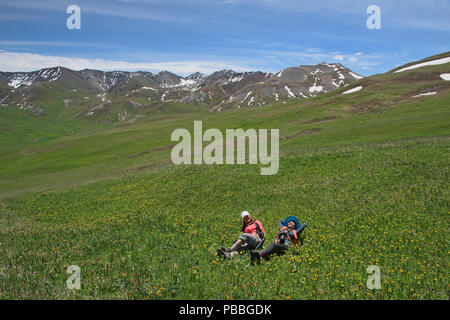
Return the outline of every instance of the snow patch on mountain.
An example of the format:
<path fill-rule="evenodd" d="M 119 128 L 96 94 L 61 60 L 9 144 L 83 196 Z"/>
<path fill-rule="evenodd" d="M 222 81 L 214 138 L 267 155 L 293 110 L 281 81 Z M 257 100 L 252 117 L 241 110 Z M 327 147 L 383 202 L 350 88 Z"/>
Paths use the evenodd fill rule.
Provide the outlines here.
<path fill-rule="evenodd" d="M 2 103 L 9 97 L 9 94 L 5 96 L 0 102 L 0 106 L 5 106 L 7 105 Z"/>
<path fill-rule="evenodd" d="M 358 86 L 358 87 L 353 88 L 346 91 L 341 94 L 348 94 L 353 93 L 359 91 L 363 88 L 362 86 Z"/>
<path fill-rule="evenodd" d="M 180 87 L 190 87 L 195 86 L 198 82 L 198 81 L 191 79 L 181 79 L 179 84 L 175 86 Z"/>
<path fill-rule="evenodd" d="M 428 93 L 424 93 L 413 96 L 415 98 L 425 96 L 434 95 L 438 93 L 436 92 L 426 92 Z"/>
<path fill-rule="evenodd" d="M 12 78 L 8 84 L 11 87 L 18 88 L 23 85 L 31 85 L 34 80 L 34 78 L 31 79 L 27 76 L 19 75 L 17 75 L 13 78 Z"/>
<path fill-rule="evenodd" d="M 57 80 L 61 75 L 61 71 L 60 67 L 56 67 L 58 68 L 42 69 L 36 72 L 24 73 L 16 73 L 11 76 L 7 85 L 16 89 L 24 85 L 29 86 L 33 84 L 33 82 L 40 78 L 46 80 L 50 82 Z"/>
<path fill-rule="evenodd" d="M 288 86 L 287 85 L 284 87 L 287 92 L 289 96 L 290 97 L 294 98 L 296 97 Z"/>
<path fill-rule="evenodd" d="M 318 79 L 316 76 L 315 80 L 314 85 L 309 88 L 308 90 L 311 94 L 316 92 L 320 93 L 320 92 L 324 91 L 324 90 L 323 86 L 319 86 L 317 85 Z M 322 64 L 324 64 L 323 62 Z"/>
<path fill-rule="evenodd" d="M 323 90 L 323 86 L 318 86 L 317 83 L 318 78 L 315 78 L 315 80 L 314 85 L 309 88 L 308 91 L 311 93 L 318 92 L 322 92 Z"/>
<path fill-rule="evenodd" d="M 161 101 L 164 101 L 165 98 L 169 92 L 170 91 L 165 91 L 161 97 Z"/>
<path fill-rule="evenodd" d="M 323 86 L 317 86 L 315 85 L 313 86 L 308 89 L 310 93 L 318 92 L 322 92 L 323 90 Z"/>
<path fill-rule="evenodd" d="M 252 93 L 252 91 L 248 92 L 244 99 L 239 103 L 243 103 Z"/>
<path fill-rule="evenodd" d="M 300 92 L 300 96 L 307 99 L 308 97 L 302 92 Z"/>
<path fill-rule="evenodd" d="M 440 76 L 443 80 L 450 81 L 450 73 L 445 73 L 447 74 L 441 74 Z"/>
<path fill-rule="evenodd" d="M 243 75 L 239 75 L 241 76 L 231 77 L 229 81 L 232 82 L 232 83 L 241 81 L 244 77 Z"/>
<path fill-rule="evenodd" d="M 102 100 L 102 101 L 106 101 L 106 94 L 108 93 L 104 92 L 99 94 L 96 96 Z"/>
<path fill-rule="evenodd" d="M 446 57 L 444 58 L 438 59 L 421 63 L 417 64 L 407 67 L 401 69 L 394 72 L 395 73 L 403 72 L 404 71 L 411 70 L 427 66 L 444 64 L 449 63 L 450 63 L 450 57 Z"/>
<path fill-rule="evenodd" d="M 358 80 L 363 78 L 363 77 L 356 74 L 350 71 L 349 74 L 353 76 L 354 78 Z"/>

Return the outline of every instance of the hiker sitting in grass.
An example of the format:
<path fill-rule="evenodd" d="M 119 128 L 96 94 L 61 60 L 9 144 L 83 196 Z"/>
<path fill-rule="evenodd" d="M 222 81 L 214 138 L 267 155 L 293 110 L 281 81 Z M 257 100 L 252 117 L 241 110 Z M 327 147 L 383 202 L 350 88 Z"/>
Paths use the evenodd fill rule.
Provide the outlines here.
<path fill-rule="evenodd" d="M 297 244 L 299 234 L 301 233 L 306 226 L 306 224 L 300 224 L 296 216 L 291 216 L 283 220 L 279 219 L 278 224 L 279 230 L 276 236 L 275 241 L 270 244 L 266 249 L 259 252 L 257 251 L 251 251 L 250 253 L 252 261 L 257 261 L 258 263 L 264 260 L 268 260 L 270 256 L 275 253 L 280 254 L 285 253 L 290 246 Z"/>
<path fill-rule="evenodd" d="M 253 220 L 250 215 L 246 210 L 241 213 L 241 217 L 243 221 L 243 225 L 241 231 L 242 233 L 236 241 L 231 248 L 226 248 L 222 246 L 221 248 L 217 250 L 218 255 L 229 259 L 236 255 L 240 252 L 244 250 L 254 250 L 258 248 L 262 242 L 265 235 L 265 231 L 262 224 L 259 220 Z"/>

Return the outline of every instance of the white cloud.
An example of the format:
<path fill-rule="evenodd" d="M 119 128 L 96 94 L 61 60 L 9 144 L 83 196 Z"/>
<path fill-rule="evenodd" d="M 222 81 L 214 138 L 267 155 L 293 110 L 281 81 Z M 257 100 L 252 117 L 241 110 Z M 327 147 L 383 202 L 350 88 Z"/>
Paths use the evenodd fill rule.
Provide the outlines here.
<path fill-rule="evenodd" d="M 40 16 L 28 14 L 29 15 L 23 14 L 17 14 L 3 13 L 3 11 L 0 15 L 0 21 L 9 21 L 7 20 L 14 21 L 22 21 L 27 20 L 25 21 L 38 20 L 44 20 L 44 18 L 40 17 Z"/>
<path fill-rule="evenodd" d="M 321 52 L 321 49 L 319 48 L 310 48 L 305 51 L 309 53 L 314 53 Z"/>
<path fill-rule="evenodd" d="M 107 0 L 101 1 L 79 0 L 75 3 L 81 8 L 81 14 L 88 13 L 134 19 L 150 20 L 177 23 L 182 23 L 193 22 L 187 14 L 181 15 L 174 14 L 165 9 L 164 1 L 119 1 Z M 54 1 L 5 0 L 2 0 L 0 5 L 14 8 L 18 8 L 32 10 L 58 11 L 63 10 L 73 3 L 73 1 L 67 0 L 60 0 L 56 5 Z"/>
<path fill-rule="evenodd" d="M 53 41 L 10 41 L 0 40 L 0 45 L 7 46 L 65 46 L 72 46 L 81 47 L 79 46 L 86 47 L 90 47 L 103 46 L 108 45 L 103 43 L 89 42 L 75 42 Z"/>
<path fill-rule="evenodd" d="M 319 49 L 312 52 L 301 51 L 251 50 L 247 52 L 246 57 L 234 57 L 230 55 L 224 57 L 207 55 L 186 58 L 178 55 L 174 56 L 148 54 L 132 58 L 128 56 L 127 60 L 114 60 L 74 57 L 54 56 L 6 51 L 0 51 L 0 71 L 16 72 L 21 71 L 32 71 L 44 68 L 59 66 L 63 66 L 73 70 L 80 70 L 86 68 L 109 71 L 113 70 L 146 71 L 157 72 L 163 70 L 167 70 L 183 76 L 198 71 L 206 74 L 225 69 L 232 69 L 238 72 L 250 71 L 277 72 L 285 68 L 300 65 L 311 65 L 323 62 L 333 63 L 338 62 L 349 68 L 355 72 L 366 76 L 378 72 L 385 72 L 393 68 L 396 64 L 408 62 L 404 53 L 386 52 L 365 53 L 359 52 L 350 53 L 333 51 L 329 52 Z M 144 61 L 149 56 L 153 57 L 154 61 Z M 166 56 L 164 60 L 160 60 L 162 56 Z"/>
<path fill-rule="evenodd" d="M 361 52 L 352 53 L 332 52 L 328 52 L 324 50 L 318 50 L 314 52 L 302 51 L 273 51 L 262 51 L 258 54 L 262 56 L 265 52 L 265 57 L 269 53 L 277 61 L 287 64 L 286 67 L 298 64 L 314 64 L 322 62 L 334 62 L 338 61 L 348 67 L 369 68 L 380 65 L 382 60 L 383 61 L 392 54 L 381 54 L 375 53 L 365 54 Z"/>
<path fill-rule="evenodd" d="M 204 60 L 156 62 L 135 62 L 95 59 L 76 58 L 59 56 L 49 56 L 36 54 L 13 52 L 0 52 L 0 70 L 12 72 L 20 71 L 27 72 L 49 67 L 62 66 L 74 70 L 79 70 L 87 68 L 101 70 L 127 70 L 132 71 L 143 70 L 156 71 L 167 70 L 179 74 L 189 74 L 198 71 L 206 74 L 223 69 L 232 69 L 236 71 L 246 71 L 251 70 L 251 68 L 224 61 Z"/>

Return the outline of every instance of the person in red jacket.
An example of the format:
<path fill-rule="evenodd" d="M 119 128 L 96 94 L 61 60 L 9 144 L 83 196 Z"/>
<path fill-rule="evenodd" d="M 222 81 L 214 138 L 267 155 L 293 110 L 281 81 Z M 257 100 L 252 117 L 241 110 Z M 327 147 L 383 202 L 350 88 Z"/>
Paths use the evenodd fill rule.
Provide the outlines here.
<path fill-rule="evenodd" d="M 257 220 L 252 219 L 250 215 L 246 210 L 241 213 L 241 217 L 243 221 L 243 225 L 241 229 L 241 234 L 232 247 L 228 248 L 222 247 L 217 250 L 218 255 L 229 259 L 236 255 L 240 252 L 244 250 L 254 250 L 259 247 L 266 233 L 261 222 Z"/>

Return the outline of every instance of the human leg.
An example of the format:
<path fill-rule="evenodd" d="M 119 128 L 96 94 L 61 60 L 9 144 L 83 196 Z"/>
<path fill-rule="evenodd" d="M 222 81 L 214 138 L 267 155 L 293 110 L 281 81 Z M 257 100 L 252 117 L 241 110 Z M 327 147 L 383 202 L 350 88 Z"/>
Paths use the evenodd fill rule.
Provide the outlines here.
<path fill-rule="evenodd" d="M 277 253 L 281 253 L 285 252 L 288 248 L 288 246 L 284 244 L 280 244 L 278 243 L 272 242 L 266 249 L 260 252 L 260 254 L 261 258 L 266 259 L 268 259 L 272 254 Z"/>

